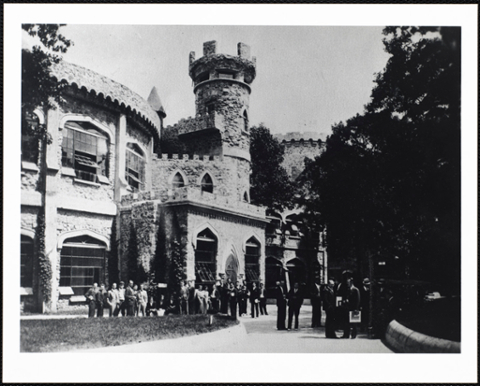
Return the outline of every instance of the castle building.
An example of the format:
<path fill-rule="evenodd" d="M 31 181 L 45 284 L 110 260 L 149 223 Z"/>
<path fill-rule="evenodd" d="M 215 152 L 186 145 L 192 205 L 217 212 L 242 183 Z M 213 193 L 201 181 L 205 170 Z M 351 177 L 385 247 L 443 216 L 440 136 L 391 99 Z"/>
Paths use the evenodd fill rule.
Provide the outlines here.
<path fill-rule="evenodd" d="M 33 123 L 45 126 L 52 141 L 44 144 L 26 133 L 22 133 L 21 192 L 21 305 L 24 310 L 45 307 L 53 311 L 85 302 L 84 294 L 92 284 L 133 279 L 133 272 L 144 272 L 144 278 L 168 284 L 176 265 L 180 265 L 184 279 L 212 287 L 216 280 L 264 282 L 270 291 L 278 280 L 307 283 L 325 283 L 326 254 L 319 238 L 310 236 L 301 219 L 301 210 L 266 216 L 266 208 L 250 204 L 250 161 L 249 105 L 251 86 L 256 76 L 256 61 L 247 45 L 238 43 L 236 56 L 217 53 L 215 40 L 204 43 L 202 57 L 196 59 L 194 51 L 189 54 L 189 72 L 195 96 L 195 115 L 168 127 L 162 125 L 166 114 L 155 86 L 146 100 L 123 85 L 85 68 L 63 61 L 53 66 L 52 76 L 66 85 L 62 93 L 64 102 L 49 110 L 36 109 L 31 118 Z M 172 138 L 181 145 L 181 153 L 162 152 L 161 137 Z M 52 277 L 45 273 L 45 261 L 40 259 L 38 248 L 43 242 Z"/>

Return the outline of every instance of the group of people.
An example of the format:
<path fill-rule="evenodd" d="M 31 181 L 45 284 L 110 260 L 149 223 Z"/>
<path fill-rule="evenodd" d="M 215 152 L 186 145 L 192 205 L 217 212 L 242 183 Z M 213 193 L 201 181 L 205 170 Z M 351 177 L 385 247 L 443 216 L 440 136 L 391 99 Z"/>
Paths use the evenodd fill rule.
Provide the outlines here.
<path fill-rule="evenodd" d="M 125 289 L 124 281 L 121 281 L 118 289 L 116 283 L 112 284 L 111 289 L 107 291 L 104 284 L 99 285 L 95 282 L 92 287 L 88 290 L 85 296 L 87 300 L 89 317 L 103 317 L 105 308 L 107 308 L 110 317 L 117 317 L 121 314 L 123 316 L 148 316 L 158 313 L 152 297 L 149 298 L 147 292 L 144 288 L 143 284 L 135 285 L 131 279 Z"/>
<path fill-rule="evenodd" d="M 258 284 L 254 282 L 249 285 L 245 282 L 238 282 L 235 284 L 229 279 L 225 282 L 219 279 L 210 289 L 205 285 L 199 285 L 196 289 L 194 281 L 183 281 L 178 298 L 178 313 L 183 314 L 195 314 L 220 313 L 228 315 L 235 319 L 239 316 L 247 316 L 248 303 L 250 303 L 250 311 L 249 315 L 253 318 L 257 318 L 261 315 L 268 315 L 266 305 L 267 300 L 263 283 Z M 174 298 L 170 301 L 174 304 Z"/>
<path fill-rule="evenodd" d="M 353 275 L 348 271 L 342 275 L 342 281 L 337 285 L 334 280 L 329 280 L 327 285 L 322 288 L 316 283 L 310 295 L 312 310 L 312 318 L 311 327 L 321 327 L 321 305 L 326 314 L 325 325 L 325 334 L 326 338 L 336 339 L 336 329 L 344 330 L 341 338 L 350 338 L 355 339 L 358 333 L 358 327 L 366 328 L 369 312 L 370 282 L 368 278 L 364 279 L 360 290 L 353 285 Z M 304 298 L 299 283 L 294 283 L 293 287 L 287 292 L 284 282 L 276 282 L 277 322 L 277 330 L 291 330 L 293 319 L 295 329 L 299 329 L 299 315 Z M 287 308 L 288 306 L 288 323 L 286 327 Z"/>
<path fill-rule="evenodd" d="M 159 296 L 158 303 L 153 295 L 149 296 L 143 284 L 137 285 L 131 279 L 125 289 L 125 282 L 120 282 L 118 289 L 116 283 L 112 284 L 111 288 L 107 291 L 104 284 L 94 283 L 85 295 L 87 300 L 89 317 L 104 317 L 104 309 L 108 309 L 109 317 L 128 316 L 157 316 L 161 314 L 211 314 L 220 313 L 225 314 L 235 319 L 239 316 L 247 316 L 248 303 L 250 303 L 250 311 L 249 315 L 253 318 L 257 318 L 261 315 L 268 315 L 266 304 L 267 300 L 263 283 L 258 284 L 254 282 L 248 286 L 246 282 L 239 282 L 235 284 L 230 280 L 219 280 L 209 289 L 207 285 L 199 284 L 196 289 L 194 281 L 183 281 L 179 293 L 173 293 L 166 305 L 163 300 L 163 295 Z"/>

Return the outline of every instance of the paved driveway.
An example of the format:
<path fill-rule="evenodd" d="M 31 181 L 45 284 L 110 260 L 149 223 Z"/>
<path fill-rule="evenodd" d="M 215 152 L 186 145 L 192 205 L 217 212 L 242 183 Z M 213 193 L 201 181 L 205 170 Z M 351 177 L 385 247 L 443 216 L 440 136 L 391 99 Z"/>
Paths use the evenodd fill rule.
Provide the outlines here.
<path fill-rule="evenodd" d="M 90 352 L 104 352 L 145 353 L 149 352 L 166 353 L 393 353 L 378 340 L 370 340 L 362 333 L 355 339 L 325 339 L 324 328 L 310 328 L 311 320 L 311 306 L 302 306 L 299 324 L 299 330 L 281 331 L 276 330 L 276 306 L 269 304 L 268 309 L 269 315 L 253 319 L 249 317 L 240 318 L 242 326 L 237 327 L 229 331 L 219 331 L 215 333 L 183 338 L 140 343 L 129 345 L 88 350 Z"/>

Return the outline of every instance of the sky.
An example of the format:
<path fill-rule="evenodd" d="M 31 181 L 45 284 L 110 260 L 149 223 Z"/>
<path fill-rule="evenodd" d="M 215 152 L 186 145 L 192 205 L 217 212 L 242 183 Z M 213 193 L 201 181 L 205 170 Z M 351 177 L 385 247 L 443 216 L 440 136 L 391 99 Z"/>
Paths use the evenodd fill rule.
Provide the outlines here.
<path fill-rule="evenodd" d="M 257 58 L 257 77 L 253 83 L 250 101 L 250 118 L 252 126 L 263 122 L 274 134 L 295 131 L 313 131 L 328 135 L 332 125 L 362 112 L 364 107 L 369 101 L 375 75 L 384 68 L 389 56 L 383 49 L 381 27 L 268 26 L 217 26 L 106 25 L 69 24 L 60 31 L 75 43 L 64 56 L 64 60 L 86 67 L 125 85 L 146 99 L 152 88 L 156 86 L 167 114 L 165 125 L 175 124 L 179 119 L 195 115 L 195 108 L 192 82 L 188 74 L 188 53 L 195 50 L 197 59 L 203 55 L 203 42 L 217 40 L 217 53 L 236 55 L 237 43 L 242 42 L 251 46 L 251 54 Z"/>

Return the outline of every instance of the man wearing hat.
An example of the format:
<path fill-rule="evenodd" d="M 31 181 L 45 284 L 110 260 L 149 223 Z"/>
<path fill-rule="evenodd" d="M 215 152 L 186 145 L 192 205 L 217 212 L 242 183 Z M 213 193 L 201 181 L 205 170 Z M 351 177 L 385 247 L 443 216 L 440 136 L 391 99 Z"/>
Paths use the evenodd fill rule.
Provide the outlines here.
<path fill-rule="evenodd" d="M 338 288 L 337 295 L 342 297 L 342 304 L 340 308 L 340 321 L 344 332 L 342 338 L 347 339 L 351 336 L 354 340 L 357 335 L 357 327 L 355 323 L 350 323 L 349 317 L 351 311 L 356 312 L 360 310 L 360 291 L 353 284 L 353 274 L 349 271 L 344 271 L 342 274 L 342 282 Z"/>

